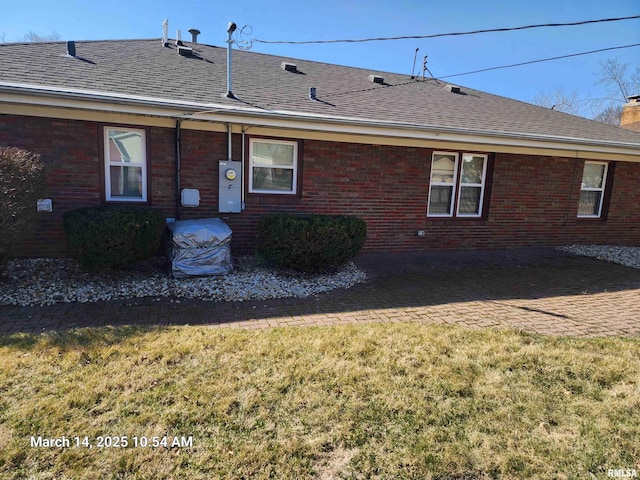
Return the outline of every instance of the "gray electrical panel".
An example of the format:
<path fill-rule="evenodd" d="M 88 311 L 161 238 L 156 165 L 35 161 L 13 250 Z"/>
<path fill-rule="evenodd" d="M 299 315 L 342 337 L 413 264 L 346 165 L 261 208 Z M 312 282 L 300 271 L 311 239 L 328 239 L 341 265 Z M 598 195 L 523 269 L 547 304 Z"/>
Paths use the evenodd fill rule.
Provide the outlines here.
<path fill-rule="evenodd" d="M 242 162 L 236 161 L 225 161 L 219 161 L 219 213 L 241 213 L 242 191 Z"/>

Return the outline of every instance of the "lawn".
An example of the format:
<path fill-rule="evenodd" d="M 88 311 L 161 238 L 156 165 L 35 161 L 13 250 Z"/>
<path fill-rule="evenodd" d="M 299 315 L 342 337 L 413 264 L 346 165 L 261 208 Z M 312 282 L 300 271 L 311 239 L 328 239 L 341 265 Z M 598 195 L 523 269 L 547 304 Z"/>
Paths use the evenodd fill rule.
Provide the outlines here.
<path fill-rule="evenodd" d="M 553 338 L 502 330 L 478 330 L 419 324 L 371 324 L 325 328 L 292 328 L 255 331 L 222 330 L 202 327 L 84 329 L 57 333 L 0 337 L 0 477 L 12 479 L 155 479 L 262 479 L 361 479 L 608 478 L 609 469 L 640 469 L 640 340 Z"/>

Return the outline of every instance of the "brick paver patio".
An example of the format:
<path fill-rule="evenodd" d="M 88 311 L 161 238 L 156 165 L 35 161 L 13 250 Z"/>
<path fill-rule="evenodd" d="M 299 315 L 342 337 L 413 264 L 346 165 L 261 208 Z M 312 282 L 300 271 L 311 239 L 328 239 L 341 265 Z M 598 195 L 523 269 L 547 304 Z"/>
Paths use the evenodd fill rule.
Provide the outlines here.
<path fill-rule="evenodd" d="M 22 332 L 34 333 L 88 326 L 204 324 L 219 328 L 242 328 L 255 329 L 284 326 L 317 326 L 371 322 L 425 322 L 455 324 L 473 328 L 514 328 L 541 334 L 583 336 L 636 336 L 640 334 L 640 270 L 587 258 L 573 256 L 550 249 L 524 249 L 506 251 L 392 254 L 361 255 L 355 262 L 369 274 L 369 281 L 347 290 L 339 290 L 311 297 L 243 302 L 210 302 L 161 298 L 130 299 L 86 304 L 60 304 L 42 307 L 22 307 L 0 306 L 0 335 Z"/>

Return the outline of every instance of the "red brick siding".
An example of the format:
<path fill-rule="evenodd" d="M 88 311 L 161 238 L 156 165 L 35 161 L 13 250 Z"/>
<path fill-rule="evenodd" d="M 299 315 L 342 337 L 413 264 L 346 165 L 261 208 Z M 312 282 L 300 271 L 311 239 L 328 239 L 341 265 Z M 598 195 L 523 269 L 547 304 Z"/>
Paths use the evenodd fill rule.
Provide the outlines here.
<path fill-rule="evenodd" d="M 53 204 L 53 213 L 41 213 L 38 229 L 20 253 L 38 256 L 53 256 L 67 253 L 62 219 L 65 212 L 80 206 L 100 205 L 100 197 L 98 124 L 91 122 L 81 122 L 66 120 L 0 115 L 0 144 L 24 148 L 39 154 L 47 167 L 49 195 Z"/>
<path fill-rule="evenodd" d="M 234 231 L 232 247 L 236 253 L 249 253 L 255 248 L 255 227 L 262 215 L 275 212 L 349 214 L 362 217 L 368 224 L 367 250 L 425 250 L 465 248 L 498 248 L 531 245 L 556 245 L 568 243 L 608 243 L 640 245 L 640 190 L 636 187 L 640 172 L 640 164 L 617 162 L 614 170 L 607 220 L 584 220 L 576 218 L 583 164 L 584 160 L 495 153 L 485 201 L 487 215 L 480 219 L 426 219 L 432 149 L 400 147 L 301 140 L 300 189 L 298 195 L 246 195 L 246 209 L 242 214 L 222 214 Z M 99 137 L 102 125 L 98 123 L 0 115 L 0 143 L 23 147 L 41 154 L 49 170 L 50 194 L 54 208 L 53 214 L 42 214 L 38 233 L 25 246 L 23 255 L 67 255 L 62 224 L 62 213 L 81 206 L 102 204 L 103 200 L 100 185 L 102 168 Z M 227 157 L 227 136 L 223 133 L 183 130 L 181 140 L 181 188 L 198 188 L 201 196 L 200 208 L 179 208 L 180 219 L 220 216 L 217 211 L 218 161 Z M 149 204 L 169 217 L 176 217 L 175 158 L 175 129 L 146 128 L 150 163 Z M 240 135 L 233 135 L 234 159 L 240 159 L 242 145 Z M 426 230 L 426 236 L 421 238 L 416 235 L 418 230 Z"/>

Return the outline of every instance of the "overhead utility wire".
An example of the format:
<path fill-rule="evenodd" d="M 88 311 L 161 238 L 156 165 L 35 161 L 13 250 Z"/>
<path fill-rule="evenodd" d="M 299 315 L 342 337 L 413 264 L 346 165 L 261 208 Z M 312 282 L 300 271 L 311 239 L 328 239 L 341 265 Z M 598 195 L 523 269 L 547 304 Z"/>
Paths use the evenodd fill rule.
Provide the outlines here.
<path fill-rule="evenodd" d="M 567 58 L 591 54 L 606 51 L 636 47 L 640 46 L 640 43 L 629 45 L 605 48 L 591 51 L 541 59 L 507 65 L 492 67 L 468 72 L 442 76 L 437 77 L 437 79 L 443 79 L 467 75 L 494 70 L 514 67 L 531 64 Z M 329 93 L 324 97 L 329 98 L 379 89 L 380 87 L 371 87 L 365 89 L 336 93 Z M 387 88 L 403 86 L 413 84 L 422 83 L 421 81 L 412 78 L 410 81 L 386 85 L 382 88 Z"/>
<path fill-rule="evenodd" d="M 521 30 L 545 27 L 554 27 L 573 26 L 627 20 L 640 18 L 640 14 L 634 16 L 590 20 L 568 23 L 554 23 L 530 25 L 524 26 L 503 28 L 487 29 L 473 31 L 463 32 L 444 33 L 428 35 L 401 36 L 393 37 L 383 37 L 359 39 L 316 40 L 312 41 L 270 41 L 257 39 L 253 39 L 254 42 L 269 44 L 294 44 L 298 45 L 305 44 L 353 43 L 377 41 L 399 40 L 412 39 L 424 39 L 451 36 L 457 36 L 496 32 L 501 32 Z"/>
<path fill-rule="evenodd" d="M 624 46 L 612 47 L 590 51 L 542 59 L 535 60 L 513 64 L 493 67 L 457 74 L 441 76 L 438 78 L 442 79 L 473 74 L 483 72 L 494 70 L 514 67 L 543 62 L 580 56 L 585 55 L 607 51 L 622 49 L 640 46 L 640 42 L 636 44 L 626 45 Z"/>

